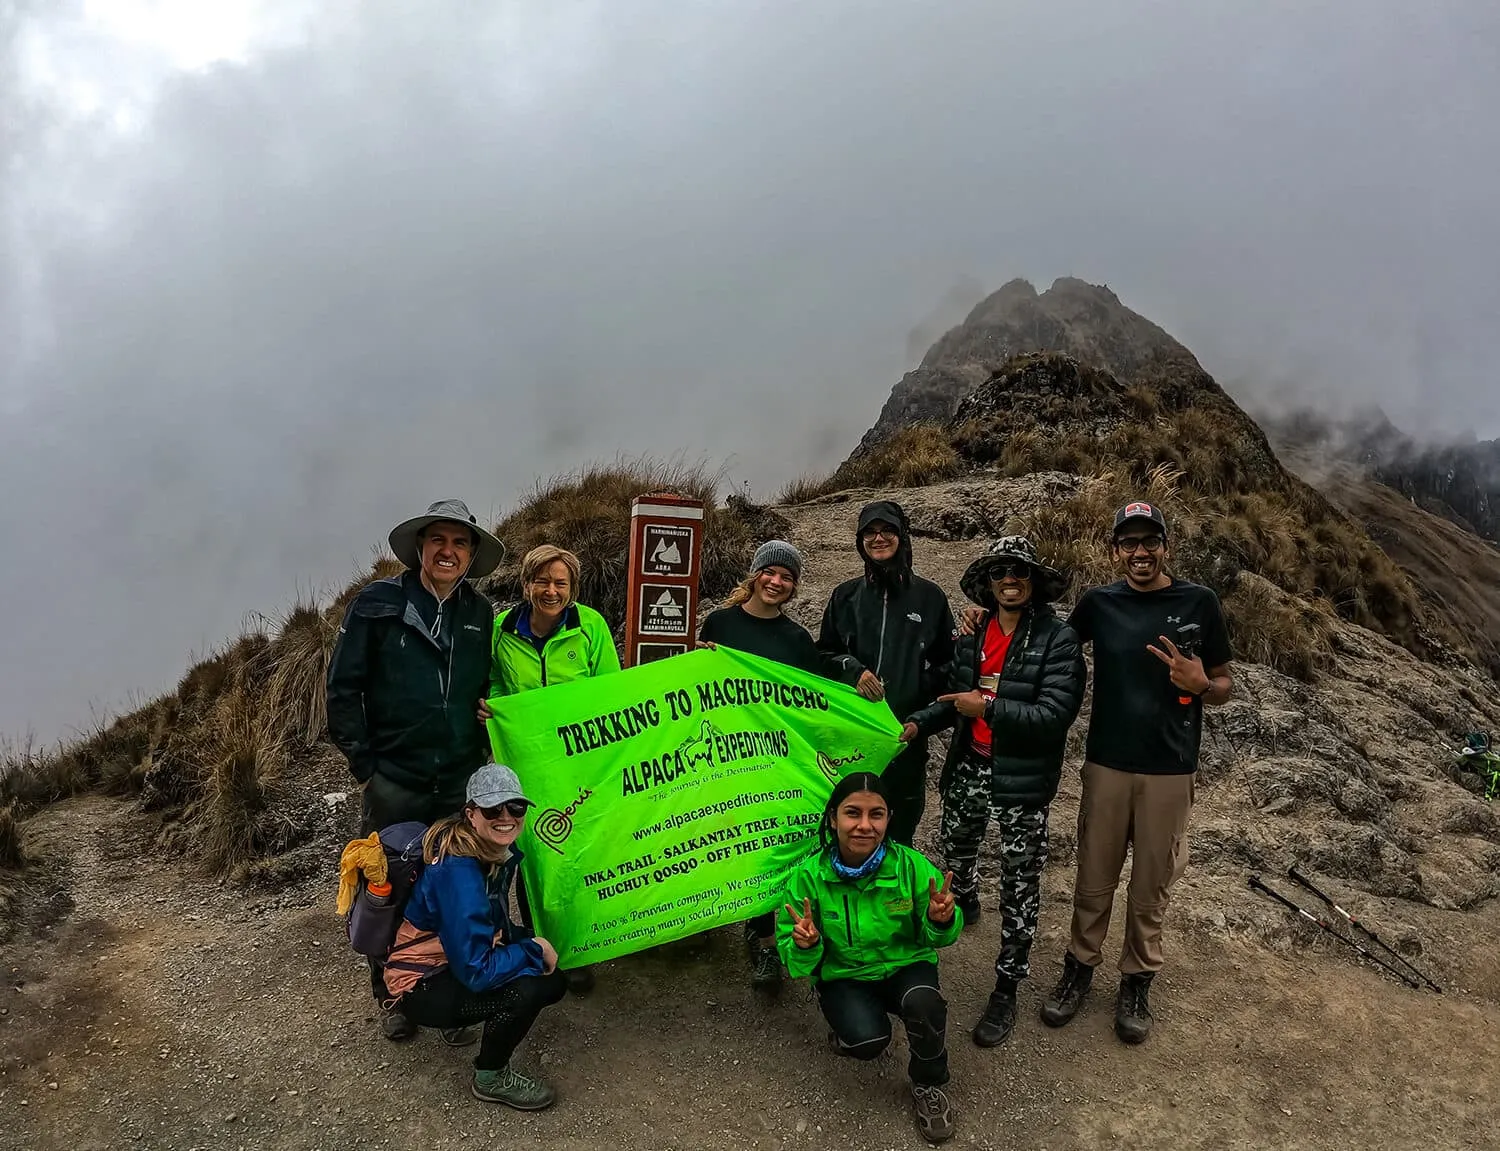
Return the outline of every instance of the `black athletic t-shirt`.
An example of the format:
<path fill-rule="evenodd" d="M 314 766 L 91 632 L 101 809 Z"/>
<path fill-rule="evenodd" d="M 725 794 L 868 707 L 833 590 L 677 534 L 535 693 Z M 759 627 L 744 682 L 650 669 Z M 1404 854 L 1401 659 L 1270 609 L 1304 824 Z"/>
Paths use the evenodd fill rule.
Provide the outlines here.
<path fill-rule="evenodd" d="M 1181 704 L 1182 692 L 1171 682 L 1168 667 L 1147 650 L 1148 643 L 1162 649 L 1159 637 L 1165 635 L 1182 647 L 1183 627 L 1199 626 L 1194 651 L 1202 660 L 1205 670 L 1231 662 L 1226 623 L 1217 597 L 1211 589 L 1175 578 L 1169 586 L 1150 592 L 1135 591 L 1125 580 L 1086 591 L 1067 620 L 1083 641 L 1093 643 L 1094 687 L 1086 759 L 1120 771 L 1151 774 L 1189 774 L 1197 770 L 1203 706 L 1199 698 Z"/>
<path fill-rule="evenodd" d="M 807 629 L 784 615 L 766 619 L 755 616 L 737 605 L 716 610 L 706 617 L 699 631 L 699 639 L 706 642 L 721 643 L 728 647 L 821 675 L 829 674 L 822 656 Z"/>

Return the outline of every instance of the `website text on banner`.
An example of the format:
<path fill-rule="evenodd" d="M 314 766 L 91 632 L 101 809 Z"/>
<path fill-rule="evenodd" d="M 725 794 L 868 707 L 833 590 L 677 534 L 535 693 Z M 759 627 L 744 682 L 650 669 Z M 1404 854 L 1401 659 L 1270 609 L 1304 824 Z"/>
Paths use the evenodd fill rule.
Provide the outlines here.
<path fill-rule="evenodd" d="M 836 781 L 851 770 L 881 772 L 899 749 L 900 724 L 884 703 L 869 703 L 842 684 L 720 646 L 702 649 L 612 674 L 491 700 L 490 736 L 497 761 L 515 768 L 534 807 L 521 840 L 526 884 L 540 932 L 556 947 L 563 968 L 599 962 L 772 910 L 787 871 L 813 847 L 818 820 Z"/>

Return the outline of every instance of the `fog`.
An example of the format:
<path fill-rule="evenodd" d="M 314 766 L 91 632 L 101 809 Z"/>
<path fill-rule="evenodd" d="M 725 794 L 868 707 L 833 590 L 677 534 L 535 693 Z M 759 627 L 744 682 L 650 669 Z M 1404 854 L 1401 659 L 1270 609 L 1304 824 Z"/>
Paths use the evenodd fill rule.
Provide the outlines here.
<path fill-rule="evenodd" d="M 618 453 L 688 454 L 767 494 L 801 472 L 830 470 L 872 422 L 891 387 L 944 328 L 1005 279 L 1075 275 L 1109 287 L 1184 342 L 1243 401 L 1380 403 L 1397 422 L 1431 433 L 1499 434 L 1495 107 L 1500 107 L 1500 5 L 1471 2 L 1041 3 L 470 3 L 78 4 L 0 3 L 0 529 L 6 537 L 0 731 L 54 737 L 136 692 L 156 694 L 255 611 L 346 581 L 395 522 L 451 494 L 496 517 L 537 478 Z"/>

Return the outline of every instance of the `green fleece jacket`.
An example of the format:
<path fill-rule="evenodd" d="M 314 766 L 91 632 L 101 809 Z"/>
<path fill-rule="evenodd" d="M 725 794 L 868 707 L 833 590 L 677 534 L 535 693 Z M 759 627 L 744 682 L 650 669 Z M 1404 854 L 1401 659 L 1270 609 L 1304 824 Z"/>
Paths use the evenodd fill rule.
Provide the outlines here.
<path fill-rule="evenodd" d="M 811 901 L 812 917 L 822 938 L 812 948 L 800 949 L 792 939 L 793 926 L 783 906 L 777 912 L 777 943 L 784 962 L 792 978 L 809 976 L 818 981 L 845 979 L 879 980 L 915 962 L 937 962 L 937 948 L 953 944 L 963 928 L 962 912 L 955 907 L 952 921 L 944 927 L 931 923 L 926 916 L 931 881 L 942 887 L 943 874 L 918 851 L 888 841 L 884 860 L 874 874 L 861 880 L 843 880 L 832 868 L 828 850 L 819 850 L 802 861 L 789 875 L 782 899 L 801 913 L 806 899 Z"/>
<path fill-rule="evenodd" d="M 522 606 L 514 607 L 499 616 L 493 624 L 491 651 L 490 697 L 516 694 L 553 684 L 619 671 L 621 665 L 608 625 L 600 613 L 582 604 L 572 604 L 556 630 L 543 641 L 541 649 L 517 630 Z"/>

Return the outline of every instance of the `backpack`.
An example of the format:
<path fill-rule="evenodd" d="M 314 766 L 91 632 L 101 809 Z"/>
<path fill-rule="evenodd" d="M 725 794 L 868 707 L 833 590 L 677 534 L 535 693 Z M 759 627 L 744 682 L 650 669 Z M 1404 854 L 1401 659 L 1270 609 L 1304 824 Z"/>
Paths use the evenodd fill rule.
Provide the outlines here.
<path fill-rule="evenodd" d="M 390 951 L 404 916 L 404 909 L 424 868 L 423 841 L 429 826 L 417 821 L 409 821 L 388 826 L 380 831 L 379 838 L 386 859 L 390 896 L 382 898 L 370 895 L 365 880 L 361 877 L 353 908 L 346 923 L 346 934 L 355 953 L 382 960 Z"/>

